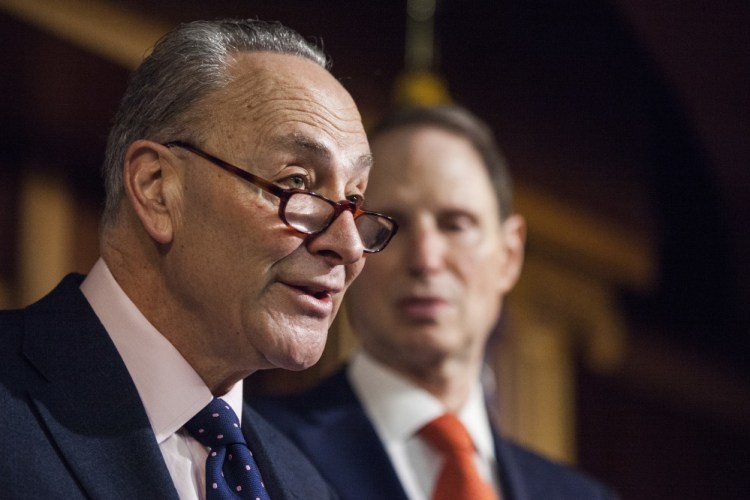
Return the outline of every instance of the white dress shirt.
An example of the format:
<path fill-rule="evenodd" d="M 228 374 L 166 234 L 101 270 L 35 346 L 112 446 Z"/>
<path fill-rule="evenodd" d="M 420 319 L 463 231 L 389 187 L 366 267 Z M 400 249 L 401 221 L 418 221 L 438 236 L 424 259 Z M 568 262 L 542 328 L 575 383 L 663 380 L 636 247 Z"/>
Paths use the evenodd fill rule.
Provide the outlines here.
<path fill-rule="evenodd" d="M 205 461 L 207 457 L 207 449 L 184 430 L 183 425 L 211 401 L 213 396 L 201 378 L 176 349 L 143 315 L 118 285 L 103 260 L 99 259 L 81 286 L 81 290 L 110 336 L 125 364 L 139 394 L 164 459 L 180 498 L 184 500 L 201 500 L 205 498 Z M 242 401 L 242 380 L 222 397 L 241 419 Z"/>
<path fill-rule="evenodd" d="M 430 498 L 443 463 L 441 455 L 416 434 L 422 427 L 445 412 L 442 403 L 429 393 L 413 384 L 389 368 L 378 362 L 364 352 L 358 352 L 353 357 L 348 369 L 347 376 L 382 442 L 392 462 L 407 495 L 412 500 L 426 500 Z M 477 381 L 467 401 L 458 416 L 473 440 L 476 450 L 475 458 L 480 475 L 500 492 L 492 432 L 482 393 L 481 384 Z"/>

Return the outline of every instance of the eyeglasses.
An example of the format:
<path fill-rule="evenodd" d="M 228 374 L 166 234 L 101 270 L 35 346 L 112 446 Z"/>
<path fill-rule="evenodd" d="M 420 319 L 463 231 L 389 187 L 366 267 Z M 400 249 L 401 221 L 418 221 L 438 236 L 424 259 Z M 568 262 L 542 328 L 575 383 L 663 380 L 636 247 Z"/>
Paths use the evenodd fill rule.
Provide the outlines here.
<path fill-rule="evenodd" d="M 207 160 L 211 163 L 255 185 L 280 199 L 278 216 L 287 226 L 303 234 L 314 235 L 324 232 L 342 212 L 348 211 L 352 213 L 358 233 L 364 248 L 364 252 L 375 253 L 384 249 L 398 229 L 398 223 L 393 219 L 385 215 L 365 210 L 360 207 L 360 203 L 347 200 L 336 202 L 314 192 L 297 189 L 286 189 L 222 160 L 199 149 L 189 143 L 181 141 L 172 141 L 162 145 L 169 148 L 179 147 L 195 154 Z"/>

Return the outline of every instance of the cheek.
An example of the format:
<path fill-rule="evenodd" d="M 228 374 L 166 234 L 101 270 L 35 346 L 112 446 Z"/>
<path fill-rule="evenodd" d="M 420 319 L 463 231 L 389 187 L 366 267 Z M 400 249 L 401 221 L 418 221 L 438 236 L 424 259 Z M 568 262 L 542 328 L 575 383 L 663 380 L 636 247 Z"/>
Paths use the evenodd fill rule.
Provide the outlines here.
<path fill-rule="evenodd" d="M 465 286 L 467 294 L 479 295 L 474 299 L 487 302 L 481 299 L 493 300 L 500 294 L 503 259 L 502 253 L 498 250 L 487 249 L 479 252 L 465 252 L 458 258 L 454 260 L 456 272 Z"/>
<path fill-rule="evenodd" d="M 285 225 L 278 216 L 278 209 L 261 198 L 248 200 L 246 196 L 216 212 L 213 219 L 220 228 L 217 232 L 216 246 L 218 251 L 227 256 L 227 264 L 261 260 L 266 261 L 280 259 L 291 253 L 301 245 L 303 240 L 300 236 Z M 223 244 L 224 248 L 217 248 Z"/>
<path fill-rule="evenodd" d="M 376 254 L 368 257 L 360 267 L 358 272 L 359 276 L 354 282 L 349 293 L 351 295 L 355 294 L 366 297 L 374 297 L 388 292 L 388 284 L 400 276 L 404 272 L 393 268 L 388 259 L 382 254 Z"/>
<path fill-rule="evenodd" d="M 185 226 L 185 240 L 179 243 L 184 246 L 183 250 L 191 256 L 189 266 L 184 266 L 183 272 L 191 275 L 196 286 L 200 284 L 210 289 L 217 299 L 228 296 L 232 297 L 225 305 L 242 300 L 256 303 L 275 264 L 290 255 L 302 245 L 302 240 L 295 234 L 291 234 L 274 213 L 258 204 L 239 206 L 235 204 L 227 207 L 217 207 L 202 214 L 194 213 Z"/>
<path fill-rule="evenodd" d="M 363 258 L 356 262 L 356 263 L 345 266 L 346 279 L 346 287 L 348 288 L 362 273 L 366 266 L 367 258 Z"/>
<path fill-rule="evenodd" d="M 387 284 L 380 263 L 376 263 L 378 256 L 369 256 L 357 279 L 356 278 L 346 293 L 346 306 L 349 319 L 352 323 L 357 324 L 359 319 L 374 316 L 380 316 L 385 317 L 381 308 L 385 307 L 384 303 L 386 298 L 390 295 L 387 288 Z"/>

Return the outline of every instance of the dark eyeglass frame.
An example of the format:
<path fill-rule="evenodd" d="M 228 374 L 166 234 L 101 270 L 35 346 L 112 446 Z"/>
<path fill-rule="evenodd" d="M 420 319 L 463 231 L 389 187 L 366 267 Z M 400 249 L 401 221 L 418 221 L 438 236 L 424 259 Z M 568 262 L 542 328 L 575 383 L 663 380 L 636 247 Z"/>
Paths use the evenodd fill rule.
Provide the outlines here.
<path fill-rule="evenodd" d="M 211 163 L 231 173 L 273 195 L 280 199 L 278 216 L 286 226 L 301 234 L 314 235 L 324 232 L 338 217 L 341 213 L 348 211 L 352 213 L 355 220 L 363 215 L 367 215 L 387 220 L 392 226 L 390 234 L 378 249 L 363 249 L 367 253 L 377 253 L 384 249 L 398 230 L 398 223 L 392 218 L 386 215 L 362 209 L 359 202 L 344 200 L 336 202 L 312 191 L 293 188 L 283 188 L 265 179 L 207 153 L 185 141 L 172 141 L 161 144 L 167 148 L 178 147 L 200 156 Z M 292 225 L 286 218 L 286 207 L 289 199 L 296 194 L 303 194 L 312 196 L 326 202 L 333 207 L 334 211 L 324 226 L 316 231 L 310 231 L 302 230 Z"/>

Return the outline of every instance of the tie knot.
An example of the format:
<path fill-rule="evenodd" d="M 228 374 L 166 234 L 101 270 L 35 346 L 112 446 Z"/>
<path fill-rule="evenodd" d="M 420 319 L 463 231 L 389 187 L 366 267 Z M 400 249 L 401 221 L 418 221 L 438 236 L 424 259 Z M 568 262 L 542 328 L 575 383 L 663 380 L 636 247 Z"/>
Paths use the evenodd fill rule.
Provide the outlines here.
<path fill-rule="evenodd" d="M 237 416 L 228 404 L 220 398 L 214 398 L 209 404 L 185 424 L 185 428 L 202 444 L 211 448 L 215 448 L 240 443 L 245 444 Z"/>
<path fill-rule="evenodd" d="M 458 451 L 467 452 L 473 452 L 474 448 L 472 440 L 465 427 L 455 415 L 450 413 L 446 413 L 430 422 L 419 431 L 420 435 L 442 452 L 450 454 Z"/>

